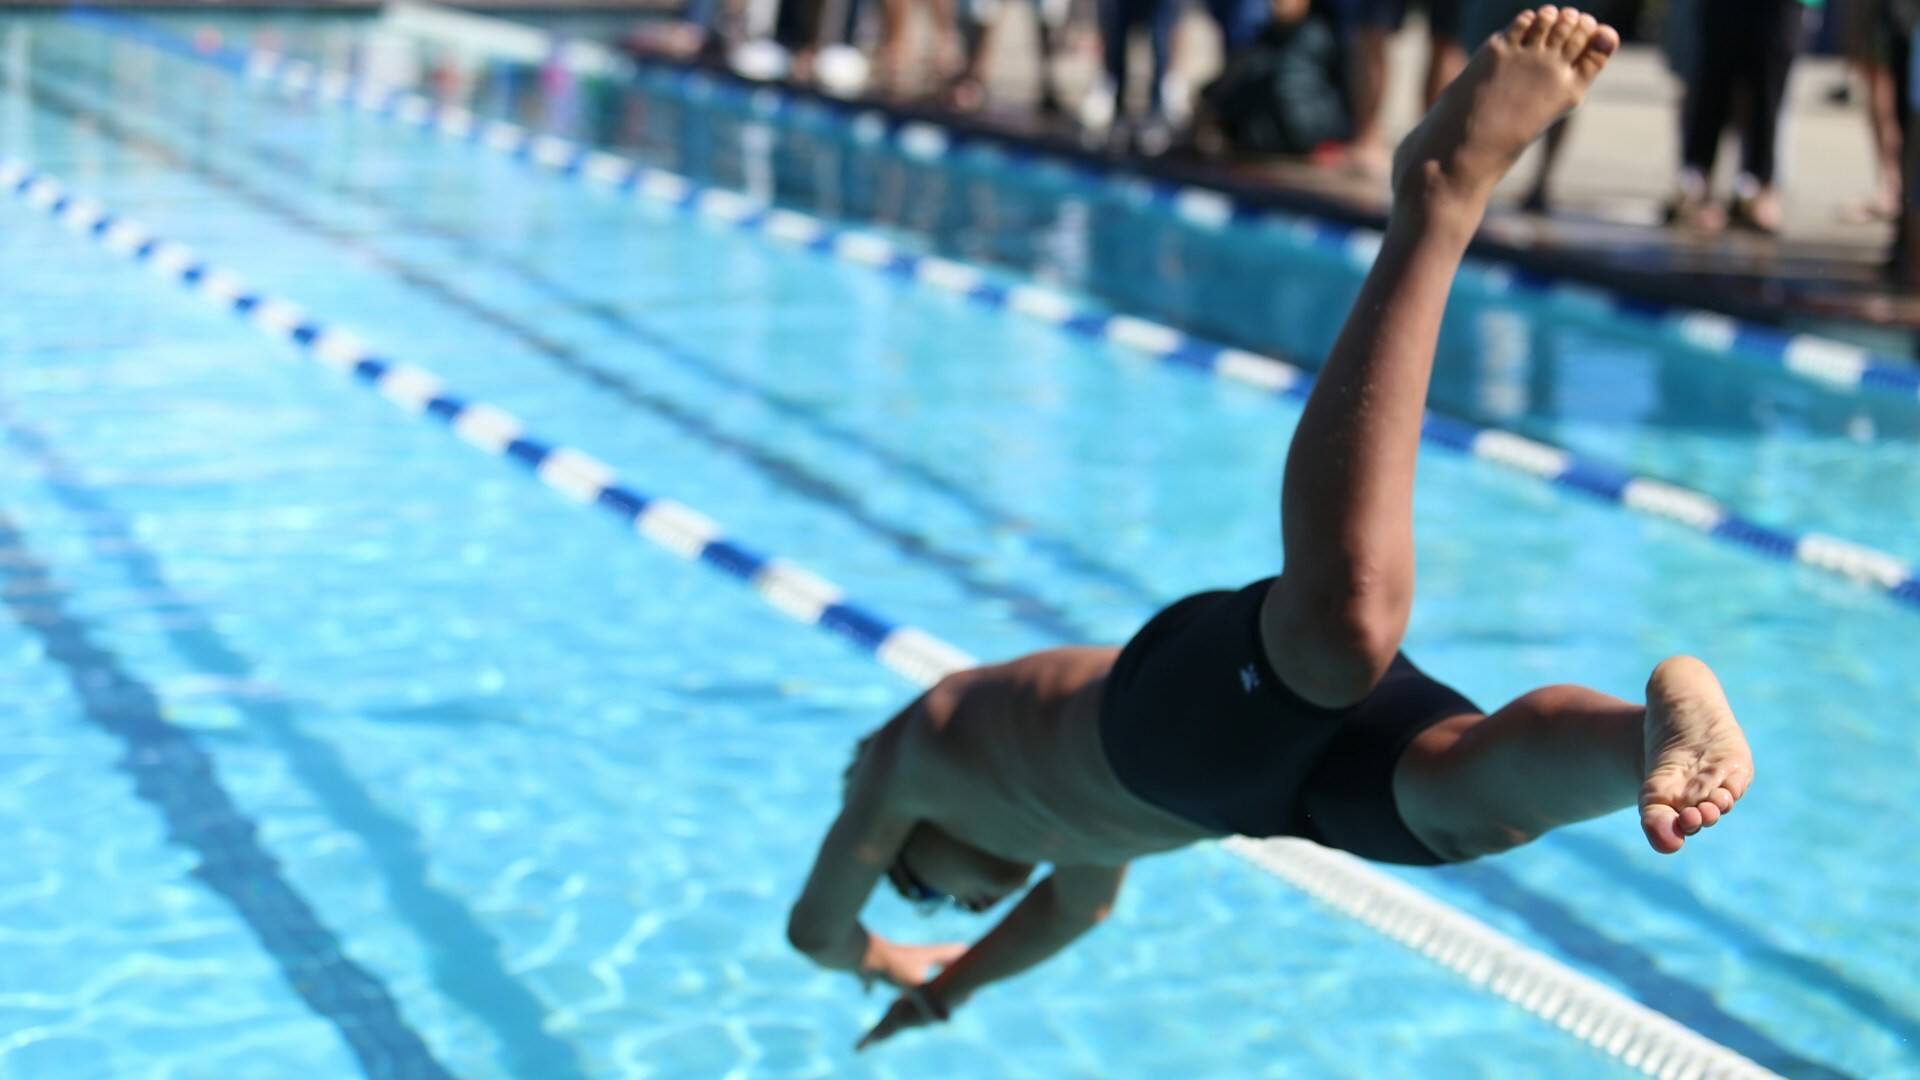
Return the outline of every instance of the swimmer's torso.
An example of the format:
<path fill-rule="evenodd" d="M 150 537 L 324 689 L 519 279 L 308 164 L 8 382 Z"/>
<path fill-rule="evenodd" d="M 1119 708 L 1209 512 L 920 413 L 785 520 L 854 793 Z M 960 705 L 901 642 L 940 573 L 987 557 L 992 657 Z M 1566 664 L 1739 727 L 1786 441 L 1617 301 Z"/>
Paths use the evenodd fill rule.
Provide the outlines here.
<path fill-rule="evenodd" d="M 1219 835 L 1142 801 L 1115 778 L 1101 743 L 1100 714 L 1105 678 L 1119 652 L 1118 648 L 1061 648 L 1003 664 L 974 669 L 945 680 L 925 697 L 926 723 L 915 772 L 939 788 L 932 800 L 945 809 L 933 822 L 956 838 L 1005 859 L 1107 866 Z"/>

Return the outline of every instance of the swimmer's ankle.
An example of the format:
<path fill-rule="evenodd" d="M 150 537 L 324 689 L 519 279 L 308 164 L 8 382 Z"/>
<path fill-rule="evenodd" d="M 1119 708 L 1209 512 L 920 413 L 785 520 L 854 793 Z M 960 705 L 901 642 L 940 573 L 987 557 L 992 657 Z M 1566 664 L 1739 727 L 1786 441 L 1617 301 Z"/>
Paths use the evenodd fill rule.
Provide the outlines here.
<path fill-rule="evenodd" d="M 1404 171 L 1396 185 L 1390 227 L 1409 228 L 1423 234 L 1438 234 L 1466 245 L 1479 228 L 1489 204 L 1490 190 L 1486 185 L 1465 184 L 1447 176 L 1439 162 L 1426 161 Z"/>

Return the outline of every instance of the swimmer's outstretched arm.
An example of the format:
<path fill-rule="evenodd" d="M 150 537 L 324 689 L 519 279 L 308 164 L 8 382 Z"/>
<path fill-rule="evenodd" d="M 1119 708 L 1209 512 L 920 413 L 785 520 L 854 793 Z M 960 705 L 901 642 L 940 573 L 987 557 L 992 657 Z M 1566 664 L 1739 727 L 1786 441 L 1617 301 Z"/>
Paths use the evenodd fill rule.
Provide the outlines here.
<path fill-rule="evenodd" d="M 888 941 L 864 928 L 858 915 L 872 889 L 902 848 L 916 821 L 926 812 L 915 800 L 916 785 L 899 768 L 900 724 L 889 724 L 876 733 L 851 775 L 843 809 L 824 840 L 806 884 L 791 913 L 788 930 L 790 944 L 821 966 L 855 974 L 868 981 L 879 979 L 900 987 L 922 984 L 932 966 L 950 960 L 961 951 L 959 946 L 911 946 Z"/>
<path fill-rule="evenodd" d="M 1121 867 L 1058 867 L 1024 896 L 993 929 L 924 986 L 908 988 L 858 1046 L 862 1049 L 907 1029 L 944 1020 L 981 988 L 1029 969 L 1045 961 L 1102 922 L 1110 912 L 1127 868 Z"/>

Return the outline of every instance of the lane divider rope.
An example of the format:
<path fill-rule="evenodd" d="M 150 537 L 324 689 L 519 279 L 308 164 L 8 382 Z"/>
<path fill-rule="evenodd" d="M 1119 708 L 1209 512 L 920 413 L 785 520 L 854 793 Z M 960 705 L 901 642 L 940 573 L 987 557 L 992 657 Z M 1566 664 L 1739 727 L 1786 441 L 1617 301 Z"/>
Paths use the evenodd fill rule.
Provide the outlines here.
<path fill-rule="evenodd" d="M 321 365 L 358 381 L 411 415 L 443 423 L 466 443 L 533 472 L 541 482 L 577 504 L 606 511 L 661 548 L 749 583 L 769 605 L 796 621 L 834 633 L 874 656 L 882 665 L 923 687 L 976 663 L 967 653 L 917 628 L 897 624 L 847 599 L 839 586 L 791 562 L 762 554 L 728 537 L 721 524 L 688 505 L 642 492 L 622 481 L 613 467 L 583 451 L 536 436 L 511 414 L 496 406 L 462 398 L 426 369 L 383 358 L 350 332 L 328 327 L 290 301 L 252 290 L 238 274 L 206 262 L 187 246 L 167 240 L 15 159 L 0 157 L 0 188 L 63 225 L 216 303 L 276 339 L 292 343 Z M 1295 839 L 1234 839 L 1225 847 L 1323 902 L 1649 1075 L 1664 1078 L 1773 1076 L 1756 1063 L 1350 856 Z"/>
<path fill-rule="evenodd" d="M 773 391 L 692 350 L 605 302 L 574 291 L 521 258 L 497 251 L 469 232 L 410 215 L 369 187 L 325 178 L 266 142 L 240 148 L 254 161 L 336 197 L 375 211 L 389 226 L 439 237 L 466 263 L 491 265 L 513 276 L 572 313 L 591 319 L 739 399 L 758 402 L 815 434 L 941 496 L 988 529 L 1020 532 L 1023 545 L 1053 561 L 1063 573 L 1093 581 L 1149 608 L 1165 601 L 1158 591 L 1133 574 L 1100 559 L 988 499 L 956 479 L 870 437 L 859 424 L 843 424 L 820 414 L 817 404 Z M 1056 607 L 1039 597 L 980 580 L 950 560 L 947 567 L 963 587 L 1015 603 L 1015 617 L 1061 640 L 1083 640 L 1086 635 L 1072 630 Z M 96 98 L 77 114 L 110 140 L 124 135 L 151 143 L 148 149 L 176 146 L 165 122 L 136 121 L 137 111 L 124 101 Z M 612 373 L 578 358 L 563 369 L 590 376 L 595 386 L 659 415 L 682 418 L 680 426 L 711 442 L 677 406 L 667 407 Z M 850 506 L 841 507 L 864 521 L 863 527 L 927 554 L 901 527 L 890 525 Z M 790 462 L 757 443 L 726 440 L 726 445 L 784 473 Z M 415 272 L 407 281 L 441 296 L 443 283 L 410 264 L 382 264 L 394 273 Z M 35 88 L 75 88 L 75 82 L 48 76 L 43 68 L 28 76 Z M 820 496 L 827 481 L 804 471 L 783 477 Z M 488 322 L 531 343 L 531 330 L 501 316 Z M 62 61 L 64 71 L 80 70 L 98 81 L 106 70 Z M 200 161 L 193 171 L 210 179 L 223 176 L 216 165 Z M 282 218 L 298 228 L 325 228 L 313 222 Z M 232 189 L 243 200 L 258 194 L 254 188 Z M 74 103 L 55 90 L 56 109 Z M 113 116 L 93 111 L 94 107 L 113 110 Z M 330 242 L 346 242 L 343 237 L 327 236 Z"/>
<path fill-rule="evenodd" d="M 184 245 L 158 237 L 142 224 L 109 213 L 98 201 L 71 194 L 63 184 L 12 158 L 0 158 L 0 188 L 72 229 L 227 308 L 272 337 L 293 342 L 321 365 L 352 376 L 407 413 L 444 423 L 464 442 L 529 469 L 541 483 L 579 504 L 595 507 L 625 519 L 638 535 L 683 558 L 701 562 L 748 582 L 773 607 L 802 622 L 823 627 L 874 654 L 886 667 L 915 682 L 926 683 L 975 663 L 967 654 L 915 628 L 897 625 L 846 598 L 839 588 L 795 565 L 760 553 L 729 538 L 719 524 L 685 504 L 643 492 L 623 483 L 612 468 L 588 453 L 534 436 L 514 415 L 491 404 L 458 398 L 432 371 L 379 357 L 353 334 L 321 325 L 294 303 L 253 290 L 238 275 L 204 260 Z"/>
<path fill-rule="evenodd" d="M 1116 160 L 1050 151 L 1016 137 L 948 124 L 923 115 L 905 115 L 877 102 L 853 102 L 728 70 L 646 56 L 627 56 L 601 65 L 588 73 L 618 75 L 631 70 L 641 85 L 771 122 L 830 124 L 844 140 L 863 145 L 889 147 L 907 157 L 929 163 L 943 158 L 967 158 L 1049 183 L 1167 213 L 1189 225 L 1216 232 L 1231 226 L 1269 225 L 1301 247 L 1338 253 L 1364 272 L 1382 243 L 1378 229 L 1287 212 L 1219 188 L 1171 182 Z M 1662 302 L 1542 272 L 1476 258 L 1464 270 L 1461 283 L 1489 296 L 1526 296 L 1563 305 L 1566 310 L 1634 323 L 1710 353 L 1746 358 L 1835 389 L 1880 391 L 1920 401 L 1920 371 L 1910 359 L 1878 355 L 1862 347 L 1811 334 L 1793 333 L 1704 310 Z M 537 64 L 576 45 L 569 38 L 497 16 L 455 11 L 434 4 L 410 3 L 399 6 L 396 22 L 423 36 L 474 43 L 497 55 L 511 38 L 513 58 Z M 545 50 L 533 49 L 533 38 L 545 38 Z"/>
<path fill-rule="evenodd" d="M 830 125 L 844 141 L 867 146 L 886 146 L 913 160 L 968 159 L 1047 184 L 1168 214 L 1187 225 L 1209 231 L 1264 226 L 1297 249 L 1332 253 L 1363 273 L 1378 253 L 1383 234 L 1371 227 L 1280 211 L 1219 189 L 1167 181 L 1115 164 L 1048 153 L 992 133 L 956 129 L 922 117 L 903 116 L 874 105 L 837 101 L 725 71 L 642 58 L 637 81 L 645 87 L 766 121 Z M 1747 360 L 1841 392 L 1871 391 L 1920 402 L 1920 371 L 1911 360 L 1809 333 L 1793 333 L 1718 313 L 1666 303 L 1475 256 L 1462 267 L 1461 284 L 1481 296 L 1539 300 L 1594 321 L 1623 321 L 1683 345 L 1728 358 Z"/>
<path fill-rule="evenodd" d="M 627 158 L 501 120 L 485 120 L 463 107 L 442 105 L 421 94 L 369 82 L 273 52 L 199 48 L 187 40 L 124 17 L 88 13 L 72 17 L 277 90 L 330 102 L 456 142 L 472 143 L 546 171 L 676 208 L 684 213 L 956 295 L 989 309 L 1010 311 L 1173 364 L 1281 396 L 1304 400 L 1314 382 L 1310 373 L 1278 359 L 1212 342 L 1166 325 L 1111 311 L 1048 287 L 1008 279 L 964 263 L 915 252 L 878 233 L 837 227 L 821 219 L 635 162 Z M 1427 411 L 1421 434 L 1427 444 L 1500 466 L 1639 514 L 1672 521 L 1753 553 L 1829 572 L 1883 592 L 1907 606 L 1920 607 L 1920 581 L 1912 564 L 1890 553 L 1820 532 L 1792 533 L 1746 518 L 1734 508 L 1700 491 L 1632 472 L 1534 439 Z"/>

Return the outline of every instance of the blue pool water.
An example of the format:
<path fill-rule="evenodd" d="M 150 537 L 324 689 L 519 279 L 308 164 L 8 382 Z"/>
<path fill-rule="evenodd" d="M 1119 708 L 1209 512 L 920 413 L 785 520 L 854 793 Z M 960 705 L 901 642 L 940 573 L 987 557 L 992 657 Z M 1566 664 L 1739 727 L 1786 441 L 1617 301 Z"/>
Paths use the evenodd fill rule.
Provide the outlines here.
<path fill-rule="evenodd" d="M 947 1028 L 855 1058 L 849 1047 L 886 1004 L 807 966 L 783 942 L 785 912 L 830 815 L 850 742 L 909 697 L 912 688 L 832 638 L 774 617 L 748 589 L 661 552 L 13 201 L 0 208 L 0 341 L 8 342 L 0 407 L 0 644 L 14 655 L 0 790 L 12 829 L 0 877 L 0 1075 L 716 1076 L 1619 1075 L 1616 1062 L 1211 848 L 1141 862 L 1110 924 L 1059 961 L 981 996 Z M 224 76 L 45 17 L 1 23 L 0 152 L 17 155 L 367 341 L 723 522 L 732 536 L 821 572 L 876 609 L 992 658 L 1066 640 L 1117 641 L 1173 597 L 1270 573 L 1278 557 L 1274 495 L 1296 408 L 882 276 L 547 178 L 480 150 L 445 146 L 350 114 L 249 95 Z M 1460 459 L 1425 461 L 1417 507 L 1422 579 L 1408 651 L 1484 703 L 1567 678 L 1630 696 L 1661 655 L 1696 650 L 1718 667 L 1753 737 L 1761 776 L 1733 820 L 1677 860 L 1656 858 L 1620 814 L 1498 859 L 1403 878 L 1787 1075 L 1920 1076 L 1920 856 L 1905 839 L 1920 673 L 1907 659 L 1917 616 L 1882 596 Z M 1915 411 L 1807 388 L 1543 312 L 1466 299 L 1449 332 L 1436 406 L 1542 434 L 1708 490 L 1764 521 L 1869 540 L 1908 556 Z M 1145 226 L 1007 177 L 971 176 L 948 225 L 890 219 L 873 177 L 918 185 L 921 167 L 648 97 L 626 105 L 620 143 L 719 182 L 763 172 L 783 195 L 1126 300 L 1108 252 Z M 1265 275 L 1304 351 L 1341 280 L 1254 237 L 1205 239 L 1163 223 L 1144 241 L 1190 269 L 1174 288 L 1203 330 L 1257 339 L 1251 301 L 1205 298 L 1217 258 Z M 978 932 L 958 915 L 922 922 L 883 898 L 868 913 L 881 931 L 918 939 Z M 1486 334 L 1527 339 L 1525 394 L 1484 362 Z M 364 26 L 284 22 L 289 46 L 341 50 Z"/>

